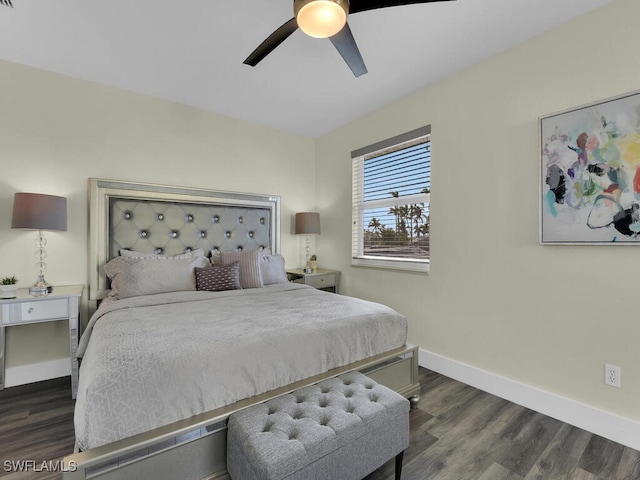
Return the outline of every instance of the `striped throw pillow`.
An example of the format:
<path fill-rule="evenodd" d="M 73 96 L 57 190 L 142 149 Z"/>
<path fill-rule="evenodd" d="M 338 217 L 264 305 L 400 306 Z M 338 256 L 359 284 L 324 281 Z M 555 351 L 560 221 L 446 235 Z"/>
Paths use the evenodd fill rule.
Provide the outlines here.
<path fill-rule="evenodd" d="M 228 265 L 236 262 L 240 262 L 240 283 L 243 288 L 259 288 L 263 287 L 263 283 L 260 266 L 260 259 L 261 253 L 257 250 L 250 250 L 246 251 L 220 252 L 220 265 Z"/>

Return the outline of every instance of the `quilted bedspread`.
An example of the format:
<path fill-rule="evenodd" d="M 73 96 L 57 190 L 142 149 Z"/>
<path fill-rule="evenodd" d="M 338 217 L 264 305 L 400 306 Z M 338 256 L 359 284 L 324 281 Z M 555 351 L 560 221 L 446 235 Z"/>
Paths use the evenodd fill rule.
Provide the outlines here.
<path fill-rule="evenodd" d="M 81 449 L 86 450 L 211 410 L 404 345 L 408 327 L 405 317 L 384 305 L 321 291 L 300 284 L 282 283 L 261 288 L 218 292 L 186 291 L 105 301 L 92 317 L 80 342 L 78 356 L 82 358 L 75 414 L 76 438 Z"/>

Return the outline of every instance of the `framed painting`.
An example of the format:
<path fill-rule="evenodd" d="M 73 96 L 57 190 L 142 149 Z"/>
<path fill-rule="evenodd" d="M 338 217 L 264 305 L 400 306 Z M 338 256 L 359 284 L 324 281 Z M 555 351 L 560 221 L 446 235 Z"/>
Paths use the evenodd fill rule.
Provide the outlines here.
<path fill-rule="evenodd" d="M 640 244 L 640 91 L 550 115 L 540 118 L 540 243 L 545 244 Z"/>

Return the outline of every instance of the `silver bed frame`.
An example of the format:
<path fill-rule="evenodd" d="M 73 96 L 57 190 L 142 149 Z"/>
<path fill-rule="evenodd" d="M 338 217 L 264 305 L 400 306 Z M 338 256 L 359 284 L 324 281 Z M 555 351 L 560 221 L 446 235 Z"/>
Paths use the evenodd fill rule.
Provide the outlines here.
<path fill-rule="evenodd" d="M 151 252 L 173 254 L 196 248 L 227 250 L 268 247 L 276 254 L 280 251 L 280 196 L 258 195 L 95 179 L 89 179 L 89 299 L 94 308 L 98 301 L 108 295 L 108 281 L 100 268 L 122 248 Z M 407 345 L 400 348 L 358 361 L 271 391 L 100 447 L 64 457 L 63 480 L 95 479 L 108 480 L 140 478 L 194 480 L 222 478 L 226 476 L 226 422 L 233 412 L 349 371 L 358 370 L 410 399 L 413 406 L 417 405 L 420 393 L 417 346 Z M 201 218 L 215 218 L 211 225 L 205 225 Z"/>

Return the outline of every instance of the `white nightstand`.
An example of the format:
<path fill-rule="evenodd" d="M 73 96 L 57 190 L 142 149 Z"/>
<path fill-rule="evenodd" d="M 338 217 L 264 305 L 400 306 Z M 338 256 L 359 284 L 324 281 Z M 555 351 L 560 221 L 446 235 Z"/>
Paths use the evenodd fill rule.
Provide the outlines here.
<path fill-rule="evenodd" d="M 16 298 L 6 299 L 0 298 L 0 389 L 4 388 L 5 380 L 5 358 L 6 354 L 5 329 L 12 326 L 53 321 L 68 320 L 72 387 L 72 398 L 76 397 L 78 382 L 78 364 L 76 355 L 80 331 L 79 326 L 79 299 L 82 295 L 84 286 L 55 286 L 53 292 L 45 296 L 30 296 L 28 289 L 18 289 Z"/>
<path fill-rule="evenodd" d="M 339 293 L 339 289 L 340 271 L 324 269 L 317 269 L 310 273 L 305 273 L 303 269 L 288 269 L 286 272 L 290 281 L 305 284 L 323 290 L 335 293 Z"/>

